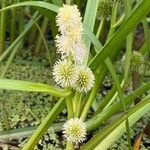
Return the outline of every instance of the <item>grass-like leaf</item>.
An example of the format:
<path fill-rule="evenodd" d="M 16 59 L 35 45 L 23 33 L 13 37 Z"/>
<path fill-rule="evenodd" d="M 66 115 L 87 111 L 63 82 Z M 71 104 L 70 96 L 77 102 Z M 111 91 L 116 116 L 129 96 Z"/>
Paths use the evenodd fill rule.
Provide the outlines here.
<path fill-rule="evenodd" d="M 11 5 L 0 10 L 0 12 L 1 12 L 17 7 L 30 6 L 34 7 L 39 10 L 39 11 L 47 16 L 49 16 L 51 19 L 51 13 L 50 12 L 52 11 L 57 13 L 59 8 L 59 7 L 53 4 L 47 2 L 39 1 L 30 1 L 26 2 L 22 2 L 15 4 Z"/>
<path fill-rule="evenodd" d="M 87 121 L 87 126 L 88 130 L 91 130 L 99 127 L 100 125 L 114 114 L 119 111 L 120 111 L 121 107 L 122 109 L 122 104 L 121 102 L 117 102 L 117 103 L 111 106 L 104 110 L 100 113 L 96 115 Z M 144 93 L 150 89 L 150 82 L 140 87 L 134 91 L 134 92 L 127 96 L 123 99 L 124 103 L 124 105 L 132 104 L 133 102 L 136 98 Z"/>
<path fill-rule="evenodd" d="M 114 35 L 105 45 L 101 51 L 92 59 L 90 63 L 90 68 L 91 66 L 92 70 L 96 70 L 99 65 L 109 56 L 110 56 L 110 54 L 114 53 L 117 49 L 122 43 L 125 39 L 126 37 L 140 21 L 141 20 L 147 15 L 150 10 L 150 4 L 149 0 L 143 0 L 145 1 L 141 1 L 141 2 L 128 18 L 122 25 Z"/>
<path fill-rule="evenodd" d="M 64 100 L 65 99 L 60 99 L 53 108 L 48 114 L 44 120 L 42 122 L 34 133 L 25 145 L 22 150 L 32 150 L 36 145 L 39 141 L 40 139 L 45 133 L 56 118 L 60 112 L 61 112 L 65 105 Z"/>
<path fill-rule="evenodd" d="M 49 93 L 51 95 L 59 97 L 65 97 L 69 95 L 70 95 L 70 91 L 65 90 L 52 86 L 44 84 L 39 83 L 35 83 L 19 80 L 2 79 L 1 79 L 0 80 L 0 89 L 13 90 L 25 91 L 40 92 Z"/>
<path fill-rule="evenodd" d="M 138 104 L 131 108 L 127 111 L 126 115 L 121 116 L 121 117 L 112 123 L 102 130 L 100 131 L 90 140 L 88 142 L 82 149 L 83 150 L 89 150 L 93 149 L 98 150 L 100 149 L 107 150 L 111 144 L 119 138 L 125 131 L 125 123 L 126 117 L 128 117 L 130 126 L 131 126 L 137 121 L 147 112 L 150 110 L 150 97 L 148 97 L 146 98 Z"/>

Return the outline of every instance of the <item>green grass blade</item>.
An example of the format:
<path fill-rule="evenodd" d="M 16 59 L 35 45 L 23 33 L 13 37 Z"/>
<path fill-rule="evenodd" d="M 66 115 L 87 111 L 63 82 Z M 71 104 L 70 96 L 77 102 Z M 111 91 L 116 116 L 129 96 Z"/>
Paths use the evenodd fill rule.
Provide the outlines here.
<path fill-rule="evenodd" d="M 97 10 L 99 2 L 99 0 L 93 0 L 95 1 L 91 0 L 88 0 L 87 3 L 85 12 L 84 17 L 83 23 L 84 23 L 87 27 L 88 28 L 93 32 L 94 27 L 96 18 Z M 88 51 L 88 53 L 89 53 L 91 42 L 85 35 L 84 38 L 84 39 L 86 47 Z"/>
<path fill-rule="evenodd" d="M 86 25 L 87 24 L 83 24 L 84 31 L 86 35 L 87 39 L 89 39 L 95 47 L 96 49 L 101 50 L 102 49 L 102 45 L 94 34 Z"/>
<path fill-rule="evenodd" d="M 115 121 L 107 126 L 107 127 L 100 131 L 90 140 L 88 142 L 83 148 L 82 150 L 89 150 L 93 149 L 97 150 L 101 149 L 103 150 L 107 150 L 111 144 L 117 140 L 125 131 L 125 121 L 127 116 L 129 119 L 130 126 L 131 126 L 143 116 L 146 112 L 150 111 L 150 98 L 148 95 L 143 101 L 131 108 L 127 111 L 126 116 L 125 115 L 120 117 L 120 118 Z"/>
<path fill-rule="evenodd" d="M 44 119 L 40 125 L 28 141 L 25 145 L 22 150 L 31 150 L 36 146 L 40 139 L 45 133 L 56 118 L 60 112 L 61 112 L 65 105 L 64 101 L 65 103 L 64 99 L 60 99 L 53 108 L 48 114 L 45 119 Z"/>
<path fill-rule="evenodd" d="M 105 45 L 101 51 L 92 59 L 90 63 L 90 68 L 91 66 L 92 70 L 96 70 L 99 65 L 115 50 L 120 46 L 125 39 L 126 37 L 132 30 L 140 21 L 141 20 L 147 15 L 150 10 L 150 4 L 149 0 L 145 0 L 141 2 L 128 18 L 122 25 L 114 35 Z"/>
<path fill-rule="evenodd" d="M 0 14 L 0 53 L 1 55 L 4 50 L 5 48 L 5 42 L 6 28 L 6 14 L 7 16 L 6 12 L 4 12 Z M 2 8 L 5 8 L 6 6 L 7 1 L 3 0 L 1 1 L 2 5 Z"/>
<path fill-rule="evenodd" d="M 51 13 L 49 11 L 57 12 L 58 12 L 59 7 L 53 4 L 47 3 L 49 2 L 37 1 L 29 1 L 27 2 L 22 2 L 15 4 L 11 5 L 0 10 L 0 13 L 13 8 L 18 7 L 28 6 L 32 6 L 39 10 L 41 12 L 50 17 L 51 17 Z M 46 10 L 50 10 L 48 11 Z"/>
<path fill-rule="evenodd" d="M 116 90 L 117 88 L 119 98 L 121 103 L 122 103 L 122 109 L 126 117 L 126 106 L 124 104 L 124 96 L 123 91 L 119 82 L 119 80 L 117 74 L 111 61 L 110 58 L 107 58 L 105 61 L 106 64 L 112 77 L 114 81 L 115 86 L 116 84 Z M 127 117 L 126 119 L 126 123 L 125 121 L 126 125 L 126 128 L 128 140 L 129 150 L 132 150 L 131 142 L 130 138 L 130 134 L 129 121 Z"/>
<path fill-rule="evenodd" d="M 52 86 L 44 84 L 39 83 L 35 83 L 19 80 L 4 79 L 0 79 L 0 89 L 12 90 L 27 91 L 38 92 L 42 92 L 49 93 L 51 95 L 59 97 L 65 97 L 69 95 L 70 95 L 70 91 L 65 90 L 57 88 L 57 87 Z"/>
<path fill-rule="evenodd" d="M 121 111 L 119 110 L 123 107 L 122 106 L 121 102 L 119 102 L 107 108 L 100 113 L 95 116 L 87 121 L 87 126 L 88 130 L 92 130 L 98 127 L 105 121 L 109 118 L 115 113 L 119 111 Z M 147 91 L 150 90 L 150 82 L 142 86 L 129 95 L 127 96 L 123 99 L 124 103 L 124 105 L 128 105 L 132 103 L 133 103 L 134 100 L 139 96 L 140 96 Z"/>
<path fill-rule="evenodd" d="M 2 71 L 0 75 L 0 78 L 4 78 L 5 75 L 12 61 L 16 54 L 16 53 L 20 46 L 22 42 L 21 40 L 20 42 L 18 42 L 14 48 L 13 49 L 13 50 L 8 58 L 8 60 L 7 60 L 3 70 Z"/>
<path fill-rule="evenodd" d="M 33 26 L 34 22 L 38 20 L 40 17 L 38 14 L 38 12 L 37 12 L 33 15 L 33 19 L 35 20 L 32 20 L 32 18 L 26 26 L 24 30 L 23 32 L 22 30 L 22 32 L 16 39 L 3 53 L 0 57 L 0 62 L 2 62 L 11 51 L 17 44 L 18 43 L 19 43 L 31 28 Z"/>
<path fill-rule="evenodd" d="M 30 127 L 23 127 L 21 128 L 13 129 L 6 131 L 1 131 L 0 134 L 0 140 L 16 139 L 27 137 L 31 135 L 35 132 L 38 127 L 39 126 L 34 126 Z M 63 122 L 59 123 L 54 123 L 48 128 L 51 129 L 52 129 L 57 132 L 59 132 L 63 129 L 61 129 L 63 124 L 65 123 Z"/>

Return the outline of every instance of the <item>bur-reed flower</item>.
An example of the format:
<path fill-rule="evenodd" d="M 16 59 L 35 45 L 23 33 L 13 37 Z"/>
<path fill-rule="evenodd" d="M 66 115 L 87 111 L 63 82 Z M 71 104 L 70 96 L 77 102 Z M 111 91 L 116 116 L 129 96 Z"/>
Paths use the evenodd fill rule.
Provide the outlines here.
<path fill-rule="evenodd" d="M 66 34 L 68 32 L 72 31 L 72 29 L 76 29 L 77 27 L 78 31 L 78 32 L 82 32 L 82 25 L 81 21 L 82 19 L 80 15 L 80 13 L 77 7 L 77 5 L 71 5 L 73 6 L 67 5 L 62 5 L 64 6 L 60 8 L 59 11 L 58 15 L 56 17 L 56 22 L 60 33 L 62 34 Z"/>
<path fill-rule="evenodd" d="M 97 12 L 97 19 L 99 20 L 103 18 L 107 20 L 111 19 L 110 18 L 111 13 L 112 9 L 112 0 L 100 0 L 99 3 L 98 9 Z"/>
<path fill-rule="evenodd" d="M 84 92 L 86 93 L 93 87 L 95 79 L 94 75 L 90 68 L 86 66 L 78 66 L 77 65 L 76 70 L 78 70 L 78 74 L 75 84 L 73 84 L 74 89 L 80 92 Z"/>
<path fill-rule="evenodd" d="M 143 57 L 139 52 L 133 51 L 132 56 L 130 62 L 130 72 L 136 72 L 140 74 L 142 74 L 144 71 L 144 61 Z"/>
<path fill-rule="evenodd" d="M 57 18 L 56 21 L 58 28 L 60 32 L 61 33 L 56 36 L 56 42 L 57 52 L 61 54 L 63 59 L 64 58 L 70 56 L 72 56 L 75 61 L 77 57 L 78 59 L 78 55 L 76 54 L 82 53 L 82 57 L 84 53 L 83 50 L 87 50 L 83 48 L 82 36 L 83 32 L 82 21 L 81 23 L 82 18 L 80 17 L 80 13 L 76 5 L 68 6 L 70 5 L 63 5 L 63 7 L 59 9 L 59 12 L 56 18 Z M 78 51 L 81 49 L 81 52 Z M 81 60 L 82 60 L 81 56 L 80 59 Z"/>
<path fill-rule="evenodd" d="M 86 138 L 86 124 L 80 119 L 76 118 L 72 118 L 66 122 L 63 126 L 63 134 L 66 140 L 72 143 L 78 144 L 79 143 L 83 142 Z"/>
<path fill-rule="evenodd" d="M 73 64 L 70 61 L 69 63 L 65 60 L 60 60 L 56 62 L 54 66 L 53 73 L 54 81 L 55 79 L 56 83 L 62 87 L 69 87 L 73 85 L 75 83 L 76 79 L 76 70 Z"/>

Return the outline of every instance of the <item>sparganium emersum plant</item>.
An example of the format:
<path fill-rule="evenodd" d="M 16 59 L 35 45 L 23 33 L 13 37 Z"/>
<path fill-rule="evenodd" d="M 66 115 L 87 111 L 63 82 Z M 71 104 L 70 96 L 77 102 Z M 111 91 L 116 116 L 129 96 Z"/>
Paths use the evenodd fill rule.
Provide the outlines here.
<path fill-rule="evenodd" d="M 33 150 L 39 141 L 49 128 L 54 122 L 60 113 L 66 108 L 67 115 L 67 119 L 63 116 L 65 121 L 62 126 L 58 121 L 58 128 L 64 138 L 58 138 L 66 141 L 65 146 L 63 141 L 60 142 L 65 150 L 74 150 L 76 145 L 80 150 L 107 150 L 123 133 L 127 133 L 128 146 L 129 150 L 133 149 L 131 144 L 130 131 L 130 127 L 147 112 L 150 111 L 150 97 L 147 93 L 150 88 L 150 83 L 146 80 L 144 75 L 145 71 L 143 66 L 144 58 L 148 59 L 150 41 L 149 38 L 149 16 L 145 17 L 150 11 L 150 4 L 149 0 L 127 0 L 123 1 L 117 0 L 86 0 L 82 1 L 68 0 L 52 0 L 50 4 L 48 1 L 27 1 L 19 2 L 16 0 L 12 1 L 17 4 L 6 4 L 6 0 L 2 0 L 0 12 L 0 55 L 0 62 L 7 60 L 6 64 L 2 70 L 0 82 L 0 89 L 9 90 L 18 90 L 22 91 L 47 93 L 51 95 L 51 99 L 56 103 L 49 112 L 25 145 L 22 150 Z M 24 41 L 34 41 L 35 32 L 40 31 L 37 44 L 34 53 L 38 57 L 40 50 L 43 41 L 47 52 L 51 66 L 51 56 L 44 34 L 49 27 L 48 23 L 50 18 L 51 25 L 50 30 L 54 39 L 58 54 L 56 63 L 54 62 L 52 73 L 55 85 L 36 83 L 26 81 L 7 79 L 3 79 L 7 70 L 17 51 L 21 46 L 23 49 Z M 142 47 L 133 52 L 133 45 L 136 26 L 140 22 L 145 33 L 142 36 L 144 44 L 137 47 Z M 124 60 L 124 70 L 116 73 L 113 63 L 116 64 L 116 59 L 121 64 L 120 53 L 126 56 Z M 5 101 L 1 101 L 4 117 L 2 118 L 5 125 L 9 130 L 9 119 L 5 105 Z M 13 16 L 12 17 L 10 28 L 5 29 L 6 21 L 6 16 Z M 105 94 L 101 94 L 105 85 L 105 80 L 107 76 L 111 85 L 105 89 Z M 129 86 L 136 87 L 130 93 L 126 93 L 123 87 Z M 24 7 L 21 14 L 16 7 L 27 6 L 27 10 L 31 10 L 24 14 Z M 33 14 L 32 6 L 42 13 L 42 15 L 37 11 Z M 34 35 L 28 38 L 27 34 L 30 30 Z M 12 44 L 3 52 L 4 46 L 8 46 L 7 42 Z M 141 80 L 134 80 L 136 72 Z M 83 23 L 79 9 L 82 8 Z M 138 96 L 141 102 L 134 103 Z M 14 32 L 19 25 L 20 30 L 16 33 Z M 7 15 L 6 10 L 10 10 L 11 15 Z M 32 18 L 25 19 L 28 14 Z M 21 19 L 15 19 L 19 14 Z M 52 12 L 57 13 L 55 18 Z M 131 75 L 134 82 L 131 84 Z M 139 81 L 143 84 L 134 83 Z M 59 99 L 52 99 L 57 96 Z M 56 25 L 52 23 L 56 20 Z M 39 29 L 36 30 L 34 24 Z M 10 54 L 8 61 L 6 58 Z M 42 25 L 40 29 L 38 24 Z M 19 134 L 11 132 L 15 134 L 20 135 L 19 129 Z M 7 131 L 7 138 L 9 136 Z M 58 27 L 58 33 L 56 32 Z M 108 75 L 110 72 L 111 76 Z"/>
<path fill-rule="evenodd" d="M 53 73 L 54 79 L 59 86 L 64 87 L 68 87 L 72 88 L 78 92 L 81 93 L 87 93 L 93 87 L 95 78 L 93 73 L 88 66 L 87 67 L 84 61 L 86 56 L 86 49 L 82 38 L 83 30 L 80 13 L 76 5 L 63 5 L 59 10 L 56 21 L 58 27 L 59 33 L 56 37 L 56 42 L 57 52 L 61 54 L 61 59 L 63 60 L 59 60 L 54 66 Z M 71 118 L 71 119 L 67 121 L 64 125 L 64 130 L 63 132 L 65 137 L 67 141 L 74 143 L 80 143 L 85 140 L 86 132 L 86 127 L 82 120 L 77 118 Z M 70 107 L 69 104 L 68 107 Z"/>

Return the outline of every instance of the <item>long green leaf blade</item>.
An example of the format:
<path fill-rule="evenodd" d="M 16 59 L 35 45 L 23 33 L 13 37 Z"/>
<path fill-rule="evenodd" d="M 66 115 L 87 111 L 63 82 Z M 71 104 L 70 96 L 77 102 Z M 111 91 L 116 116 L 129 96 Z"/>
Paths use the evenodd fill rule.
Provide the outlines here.
<path fill-rule="evenodd" d="M 111 144 L 121 136 L 125 131 L 125 121 L 127 116 L 129 119 L 130 126 L 131 126 L 137 121 L 147 112 L 150 110 L 150 98 L 149 96 L 135 106 L 131 108 L 127 111 L 126 115 L 122 116 L 118 119 L 109 125 L 101 131 L 100 131 L 90 140 L 88 142 L 83 148 L 82 150 L 89 150 L 93 149 L 97 150 L 101 149 L 103 150 L 107 150 Z"/>
<path fill-rule="evenodd" d="M 34 83 L 25 81 L 17 80 L 4 79 L 0 79 L 0 89 L 13 90 L 25 91 L 40 92 L 49 93 L 51 95 L 59 97 L 65 97 L 69 95 L 70 95 L 70 91 L 65 90 L 52 86 L 44 84 L 38 83 Z"/>
<path fill-rule="evenodd" d="M 42 11 L 40 12 L 45 13 L 49 16 L 48 12 L 46 11 L 49 10 L 57 13 L 59 8 L 59 7 L 53 4 L 47 3 L 49 2 L 37 1 L 29 1 L 27 2 L 22 2 L 12 5 L 11 5 L 0 10 L 0 12 L 2 12 L 8 10 L 12 8 L 26 6 L 32 6 L 38 8 L 39 8 L 39 9 L 39 11 Z M 42 9 L 41 10 L 40 8 L 44 8 Z"/>
<path fill-rule="evenodd" d="M 84 17 L 84 21 L 83 21 L 86 26 L 92 31 L 93 31 L 96 18 L 97 8 L 98 8 L 99 0 L 93 0 L 95 1 L 91 0 L 88 0 L 87 3 L 87 4 Z M 88 40 L 90 39 L 85 38 L 85 43 L 87 47 L 88 50 L 90 47 L 91 41 Z"/>
<path fill-rule="evenodd" d="M 25 145 L 22 150 L 31 150 L 36 146 L 40 139 L 45 133 L 56 118 L 60 112 L 61 112 L 65 105 L 64 100 L 65 99 L 60 99 L 53 108 L 48 114 L 44 120 L 42 122 L 34 133 Z"/>
<path fill-rule="evenodd" d="M 119 111 L 121 111 L 119 110 L 123 107 L 122 106 L 121 102 L 117 102 L 117 103 L 109 107 L 103 111 L 87 121 L 87 126 L 88 130 L 91 130 L 99 127 L 99 125 L 100 125 L 109 118 L 115 113 Z M 149 90 L 150 90 L 150 82 L 140 87 L 132 93 L 124 98 L 123 101 L 124 99 L 124 104 L 127 105 L 132 103 L 136 98 L 144 93 Z"/>
<path fill-rule="evenodd" d="M 150 4 L 149 0 L 145 0 L 141 2 L 128 18 L 122 25 L 114 35 L 106 44 L 100 52 L 94 57 L 90 63 L 90 66 L 92 70 L 96 70 L 97 68 L 110 54 L 111 53 L 119 47 L 125 39 L 126 37 L 137 24 L 138 23 L 148 14 L 149 11 L 150 13 Z"/>
<path fill-rule="evenodd" d="M 96 18 L 97 10 L 99 2 L 99 0 L 88 0 L 87 3 L 85 12 L 84 16 L 84 20 L 83 22 L 87 27 L 88 28 L 93 32 L 94 27 Z M 91 42 L 85 35 L 84 38 L 84 39 L 86 47 L 88 51 L 88 53 L 89 53 Z M 88 55 L 87 56 L 88 58 Z"/>

